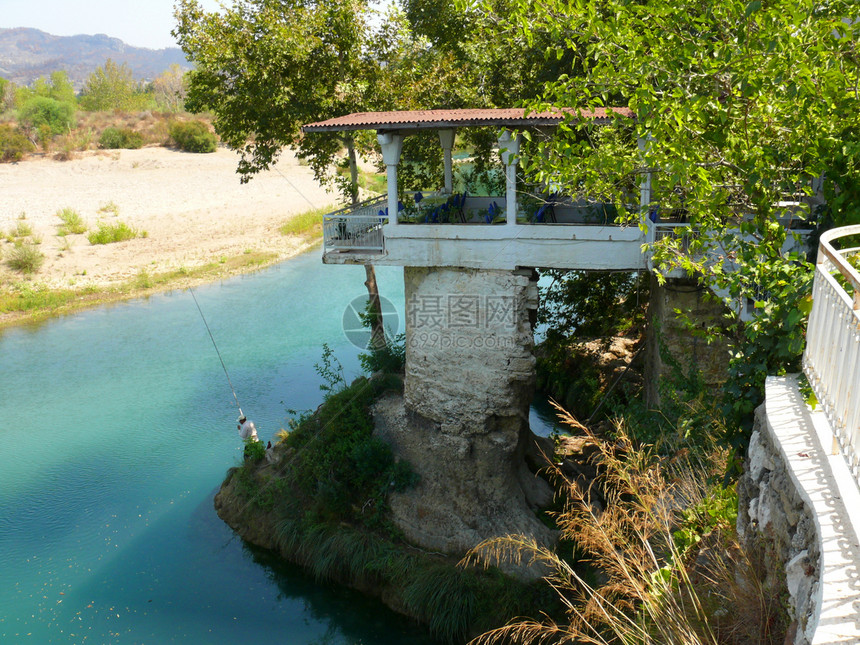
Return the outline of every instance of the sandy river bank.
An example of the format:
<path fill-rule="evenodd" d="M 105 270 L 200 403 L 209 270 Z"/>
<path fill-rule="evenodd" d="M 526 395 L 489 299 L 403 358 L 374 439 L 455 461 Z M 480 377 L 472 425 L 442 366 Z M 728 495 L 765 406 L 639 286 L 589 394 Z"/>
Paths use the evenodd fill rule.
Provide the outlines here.
<path fill-rule="evenodd" d="M 40 270 L 26 280 L 54 289 L 92 287 L 104 288 L 127 281 L 142 273 L 157 274 L 182 268 L 190 269 L 249 252 L 260 253 L 279 261 L 304 250 L 308 244 L 295 237 L 282 235 L 277 229 L 293 215 L 336 203 L 336 196 L 319 186 L 308 167 L 300 165 L 293 154 L 286 152 L 274 169 L 257 175 L 249 184 L 241 184 L 236 169 L 238 155 L 224 148 L 212 154 L 193 154 L 155 147 L 142 149 L 89 153 L 78 159 L 64 162 L 37 158 L 13 164 L 0 164 L 0 235 L 5 236 L 21 223 L 30 228 L 46 258 Z M 99 222 L 122 222 L 147 233 L 145 237 L 107 245 L 91 245 L 84 234 L 59 236 L 57 211 L 67 207 L 77 211 L 90 229 L 96 229 Z M 20 282 L 23 278 L 0 263 L 0 285 Z M 7 258 L 14 242 L 5 239 L 0 245 L 3 258 Z"/>

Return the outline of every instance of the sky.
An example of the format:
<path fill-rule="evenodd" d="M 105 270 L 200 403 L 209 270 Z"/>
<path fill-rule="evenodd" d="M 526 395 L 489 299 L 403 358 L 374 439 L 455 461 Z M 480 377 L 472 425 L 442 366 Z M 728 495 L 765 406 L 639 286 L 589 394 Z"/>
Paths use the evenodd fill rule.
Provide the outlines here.
<path fill-rule="evenodd" d="M 174 26 L 173 10 L 174 0 L 0 0 L 0 28 L 26 27 L 39 29 L 54 35 L 63 36 L 100 33 L 123 40 L 128 45 L 157 49 L 176 46 L 169 32 Z M 198 0 L 205 10 L 217 10 L 220 4 L 219 0 Z"/>

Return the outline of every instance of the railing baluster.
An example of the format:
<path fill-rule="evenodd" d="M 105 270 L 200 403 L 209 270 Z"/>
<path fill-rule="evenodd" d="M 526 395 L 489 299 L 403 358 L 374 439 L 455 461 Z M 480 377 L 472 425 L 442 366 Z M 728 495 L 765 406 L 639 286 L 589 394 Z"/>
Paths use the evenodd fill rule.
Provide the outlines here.
<path fill-rule="evenodd" d="M 334 251 L 358 251 L 364 253 L 384 253 L 384 236 L 382 228 L 388 217 L 378 213 L 384 208 L 386 197 L 382 196 L 354 206 L 347 207 L 324 216 L 323 223 L 324 249 Z"/>
<path fill-rule="evenodd" d="M 831 241 L 842 237 L 860 234 L 860 225 L 831 230 L 822 235 L 819 247 L 819 255 L 813 287 L 813 305 L 807 330 L 807 342 L 803 360 L 804 370 L 826 415 L 834 436 L 834 444 L 840 447 L 860 486 L 860 361 L 860 313 L 855 308 L 856 294 L 860 293 L 860 275 L 847 261 L 844 254 L 855 250 L 840 253 L 831 245 Z M 849 295 L 833 275 L 837 271 L 851 287 L 853 294 Z"/>

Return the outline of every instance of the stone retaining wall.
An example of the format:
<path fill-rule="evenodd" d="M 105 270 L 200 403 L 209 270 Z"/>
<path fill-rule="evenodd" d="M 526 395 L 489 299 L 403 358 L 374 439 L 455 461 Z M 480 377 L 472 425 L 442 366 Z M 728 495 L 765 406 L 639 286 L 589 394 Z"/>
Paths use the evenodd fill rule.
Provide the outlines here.
<path fill-rule="evenodd" d="M 786 469 L 786 465 L 767 428 L 766 408 L 764 403 L 757 409 L 755 427 L 750 443 L 743 476 L 737 487 L 739 497 L 738 532 L 742 543 L 748 551 L 764 546 L 768 568 L 773 576 L 764 583 L 774 590 L 787 587 L 796 628 L 792 637 L 794 645 L 806 645 L 811 642 L 811 635 L 806 628 L 815 624 L 809 620 L 816 610 L 815 602 L 819 584 L 819 562 L 818 541 L 810 509 L 803 502 Z"/>
<path fill-rule="evenodd" d="M 790 609 L 795 621 L 785 642 L 797 645 L 860 644 L 860 515 L 860 491 L 841 452 L 831 452 L 833 435 L 822 411 L 810 411 L 799 389 L 797 376 L 768 377 L 765 386 L 765 404 L 757 410 L 755 431 L 751 439 L 745 473 L 738 486 L 739 500 L 738 531 L 747 545 L 768 546 L 769 569 L 774 577 L 785 581 L 790 598 Z"/>

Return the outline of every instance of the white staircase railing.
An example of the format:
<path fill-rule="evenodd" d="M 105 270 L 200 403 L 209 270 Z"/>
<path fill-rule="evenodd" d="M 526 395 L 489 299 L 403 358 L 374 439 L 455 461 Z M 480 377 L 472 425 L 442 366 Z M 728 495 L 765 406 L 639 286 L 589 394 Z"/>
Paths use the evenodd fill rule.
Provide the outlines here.
<path fill-rule="evenodd" d="M 803 358 L 804 370 L 834 434 L 834 453 L 840 448 L 860 486 L 860 274 L 846 259 L 859 252 L 860 248 L 835 249 L 831 242 L 837 239 L 860 234 L 860 225 L 834 229 L 823 234 L 820 240 L 813 291 L 813 303 L 807 330 L 807 342 Z"/>

